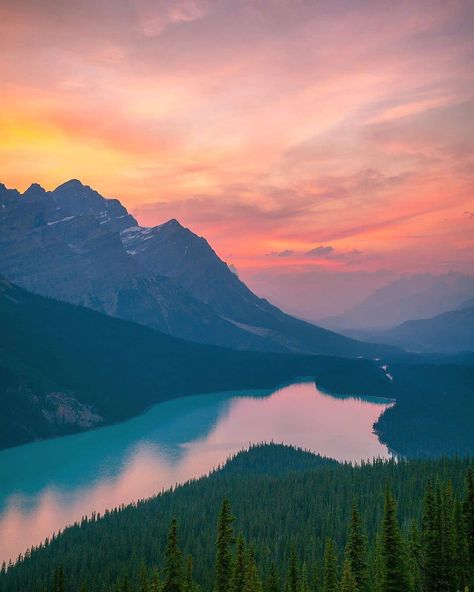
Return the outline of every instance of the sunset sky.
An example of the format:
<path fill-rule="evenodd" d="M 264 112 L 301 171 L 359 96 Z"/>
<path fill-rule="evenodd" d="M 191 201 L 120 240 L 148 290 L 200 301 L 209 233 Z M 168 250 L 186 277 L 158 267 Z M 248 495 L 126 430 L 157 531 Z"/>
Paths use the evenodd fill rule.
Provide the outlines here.
<path fill-rule="evenodd" d="M 0 182 L 24 190 L 34 180 L 50 190 L 69 178 L 78 178 L 106 196 L 119 198 L 144 225 L 158 224 L 173 216 L 207 239 L 223 258 L 234 263 L 245 280 L 260 293 L 276 299 L 296 283 L 308 310 L 308 294 L 324 285 L 338 293 L 349 290 L 358 295 L 400 273 L 460 271 L 474 272 L 474 1 L 417 1 L 179 0 L 0 0 Z"/>

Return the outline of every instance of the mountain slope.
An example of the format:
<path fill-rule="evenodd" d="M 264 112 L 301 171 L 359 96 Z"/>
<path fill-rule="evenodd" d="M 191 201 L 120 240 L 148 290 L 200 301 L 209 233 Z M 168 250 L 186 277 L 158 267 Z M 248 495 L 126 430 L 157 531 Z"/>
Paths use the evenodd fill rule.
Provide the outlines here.
<path fill-rule="evenodd" d="M 457 308 L 460 309 L 474 308 L 474 297 L 473 297 L 464 302 Z"/>
<path fill-rule="evenodd" d="M 371 338 L 375 341 L 386 343 L 401 347 L 414 352 L 426 352 L 452 353 L 464 351 L 474 350 L 474 307 L 447 312 L 432 318 L 408 321 L 390 330 L 373 334 Z"/>
<path fill-rule="evenodd" d="M 33 292 L 89 307 L 109 315 L 140 323 L 181 338 L 242 349 L 283 352 L 287 351 L 350 356 L 380 356 L 393 351 L 388 347 L 361 343 L 289 316 L 251 292 L 216 254 L 205 239 L 197 236 L 174 220 L 153 228 L 142 228 L 118 201 L 106 199 L 89 187 L 72 179 L 48 193 L 38 185 L 32 185 L 23 195 L 0 184 L 0 273 L 15 283 Z"/>
<path fill-rule="evenodd" d="M 302 376 L 317 376 L 320 386 L 342 393 L 391 394 L 391 385 L 378 364 L 369 360 L 354 360 L 323 357 L 237 351 L 183 341 L 140 325 L 117 319 L 83 308 L 35 295 L 0 279 L 0 407 L 0 448 L 41 438 L 89 428 L 124 419 L 143 410 L 154 403 L 184 395 L 247 388 L 273 388 L 283 382 Z"/>
<path fill-rule="evenodd" d="M 332 317 L 322 320 L 321 324 L 331 329 L 343 331 L 350 329 L 378 330 L 392 328 L 406 321 L 432 317 L 442 313 L 455 309 L 474 294 L 474 276 L 469 276 L 459 273 L 451 272 L 443 275 L 423 274 L 403 277 L 377 290 L 362 302 L 343 314 L 336 317 Z"/>

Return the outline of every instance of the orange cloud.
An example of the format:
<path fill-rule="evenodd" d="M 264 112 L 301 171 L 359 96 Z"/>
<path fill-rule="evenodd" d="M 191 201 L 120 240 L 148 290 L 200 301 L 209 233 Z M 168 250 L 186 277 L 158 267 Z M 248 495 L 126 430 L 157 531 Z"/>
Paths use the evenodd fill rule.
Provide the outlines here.
<path fill-rule="evenodd" d="M 2 91 L 0 121 L 0 181 L 23 189 L 35 180 L 50 188 L 71 177 L 78 177 L 105 194 L 119 198 L 147 225 L 175 216 L 209 239 L 223 257 L 234 260 L 244 275 L 255 269 L 326 269 L 343 271 L 350 267 L 373 272 L 382 265 L 394 271 L 452 268 L 474 270 L 472 220 L 462 212 L 472 210 L 474 160 L 473 41 L 469 23 L 474 11 L 470 1 L 397 3 L 369 0 L 354 7 L 353 2 L 270 2 L 264 6 L 253 1 L 135 0 L 126 3 L 98 0 L 75 3 L 47 0 L 39 4 L 21 0 L 1 3 L 0 36 Z M 354 258 L 306 257 L 304 253 L 328 243 L 339 253 L 362 252 Z M 266 257 L 270 252 L 287 252 L 287 257 Z"/>

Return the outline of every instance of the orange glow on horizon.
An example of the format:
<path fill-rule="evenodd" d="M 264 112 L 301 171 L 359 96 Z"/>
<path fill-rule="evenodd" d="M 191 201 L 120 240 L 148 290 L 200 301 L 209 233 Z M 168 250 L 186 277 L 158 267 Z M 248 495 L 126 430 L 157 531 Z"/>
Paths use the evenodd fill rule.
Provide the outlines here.
<path fill-rule="evenodd" d="M 40 7 L 23 1 L 3 3 L 0 13 L 2 98 L 0 121 L 0 182 L 24 191 L 33 181 L 51 189 L 69 178 L 79 178 L 106 196 L 119 198 L 145 226 L 173 217 L 207 238 L 223 258 L 233 262 L 246 274 L 253 270 L 314 269 L 345 272 L 387 269 L 395 271 L 474 271 L 473 193 L 474 189 L 474 89 L 473 40 L 467 24 L 474 14 L 468 0 L 449 3 L 425 2 L 390 4 L 389 15 L 384 4 L 371 0 L 355 7 L 351 2 L 313 4 L 276 2 L 264 9 L 254 2 L 233 3 L 193 0 L 133 1 L 125 8 L 107 0 L 98 1 L 93 22 L 89 11 L 76 9 L 47 0 Z"/>

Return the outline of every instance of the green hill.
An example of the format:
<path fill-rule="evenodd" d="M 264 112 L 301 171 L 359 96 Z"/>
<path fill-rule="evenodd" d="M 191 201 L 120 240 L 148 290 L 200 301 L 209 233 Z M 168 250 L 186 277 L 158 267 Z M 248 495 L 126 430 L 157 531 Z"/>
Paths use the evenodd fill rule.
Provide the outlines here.
<path fill-rule="evenodd" d="M 464 480 L 472 459 L 447 458 L 435 460 L 383 461 L 357 466 L 342 464 L 281 445 L 258 446 L 239 454 L 222 468 L 210 475 L 131 506 L 107 512 L 103 517 L 95 516 L 69 528 L 40 548 L 28 553 L 25 559 L 0 576 L 0 589 L 4 592 L 35 592 L 47 585 L 55 568 L 61 566 L 67 576 L 68 592 L 78 592 L 80 583 L 86 583 L 90 592 L 113 592 L 116 580 L 126 574 L 132 582 L 139 582 L 144 565 L 148 570 L 163 567 L 167 530 L 172 517 L 178 519 L 182 555 L 193 554 L 195 580 L 206 590 L 212 589 L 216 519 L 223 498 L 228 498 L 235 518 L 234 530 L 254 545 L 261 576 L 266 581 L 271 561 L 275 561 L 283 586 L 293 548 L 300 568 L 304 561 L 311 576 L 320 573 L 323 548 L 326 537 L 333 537 L 339 558 L 343 553 L 352 502 L 356 501 L 367 536 L 368 560 L 373 564 L 376 534 L 382 519 L 385 492 L 388 484 L 398 502 L 398 516 L 403 536 L 409 538 L 411 520 L 420 524 L 425 489 L 428 483 L 450 481 L 450 488 L 439 494 L 455 509 L 464 495 Z M 474 513 L 474 498 L 464 507 Z M 370 579 L 377 577 L 375 571 L 370 571 Z"/>

